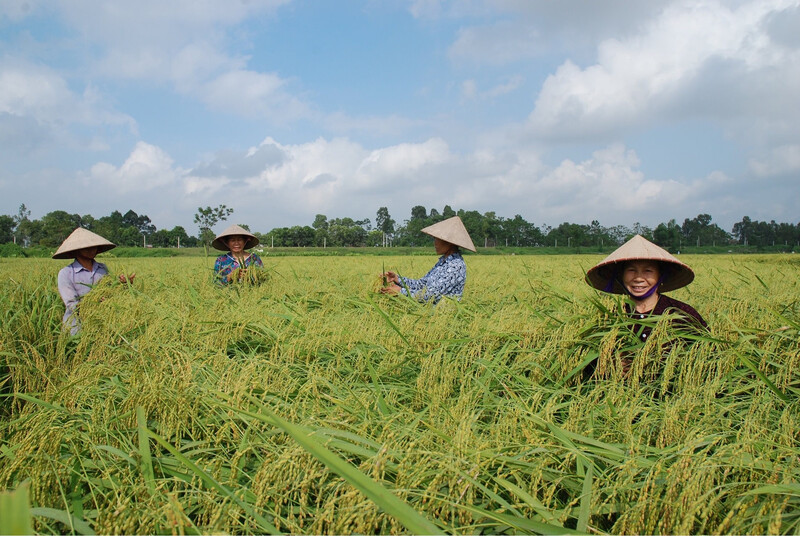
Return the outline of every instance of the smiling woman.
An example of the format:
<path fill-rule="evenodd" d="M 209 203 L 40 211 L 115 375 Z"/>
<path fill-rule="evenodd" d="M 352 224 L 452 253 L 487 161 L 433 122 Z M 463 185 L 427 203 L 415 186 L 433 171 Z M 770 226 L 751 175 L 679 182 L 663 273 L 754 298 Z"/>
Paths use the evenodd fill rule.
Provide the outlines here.
<path fill-rule="evenodd" d="M 640 236 L 636 235 L 587 272 L 586 281 L 596 289 L 615 294 L 625 294 L 633 300 L 633 306 L 625 303 L 625 311 L 633 320 L 643 320 L 650 317 L 671 313 L 675 313 L 677 317 L 673 322 L 676 327 L 693 330 L 705 330 L 708 326 L 702 316 L 690 305 L 662 294 L 663 292 L 684 287 L 693 281 L 694 273 L 691 268 L 663 249 Z M 646 342 L 652 331 L 652 327 L 634 322 L 631 327 L 641 341 Z M 627 361 L 622 364 L 625 369 L 631 364 Z"/>
<path fill-rule="evenodd" d="M 232 225 L 218 235 L 212 243 L 213 248 L 229 252 L 217 258 L 215 262 L 214 271 L 218 283 L 225 285 L 237 281 L 245 280 L 248 275 L 248 267 L 254 266 L 259 268 L 263 266 L 262 260 L 254 253 L 250 253 L 246 250 L 259 244 L 258 238 L 242 227 L 237 225 Z"/>

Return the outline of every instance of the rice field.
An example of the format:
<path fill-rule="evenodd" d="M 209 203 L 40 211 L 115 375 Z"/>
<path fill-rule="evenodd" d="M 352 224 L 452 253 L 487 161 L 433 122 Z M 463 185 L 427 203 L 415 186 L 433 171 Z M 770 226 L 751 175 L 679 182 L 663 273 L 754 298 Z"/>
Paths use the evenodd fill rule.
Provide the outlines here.
<path fill-rule="evenodd" d="M 212 284 L 211 261 L 201 258 L 105 259 L 113 273 L 136 271 L 135 285 L 102 282 L 81 303 L 82 335 L 73 338 L 61 330 L 62 305 L 54 281 L 65 261 L 0 259 L 0 491 L 0 502 L 29 495 L 32 529 L 39 533 L 294 534 L 399 533 L 508 534 L 530 533 L 797 534 L 800 528 L 800 259 L 793 256 L 681 256 L 698 274 L 694 284 L 669 295 L 692 304 L 712 326 L 709 334 L 687 344 L 666 344 L 677 335 L 661 321 L 644 346 L 630 333 L 628 320 L 617 313 L 621 299 L 596 292 L 583 282 L 583 273 L 602 256 L 479 256 L 467 256 L 468 282 L 462 302 L 443 301 L 436 307 L 374 293 L 383 266 L 414 278 L 425 274 L 436 257 L 265 257 L 266 282 L 221 289 Z M 630 375 L 622 375 L 619 356 L 636 355 Z M 582 369 L 596 359 L 596 375 L 587 378 Z M 2 516 L 0 532 L 9 532 L 10 517 Z"/>

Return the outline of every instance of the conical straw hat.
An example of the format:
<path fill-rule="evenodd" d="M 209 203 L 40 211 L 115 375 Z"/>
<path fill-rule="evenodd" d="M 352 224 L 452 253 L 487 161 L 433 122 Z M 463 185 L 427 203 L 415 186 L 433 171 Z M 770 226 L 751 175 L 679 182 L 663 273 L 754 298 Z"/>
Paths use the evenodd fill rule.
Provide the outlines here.
<path fill-rule="evenodd" d="M 65 259 L 74 258 L 76 252 L 84 248 L 97 247 L 97 252 L 100 253 L 113 249 L 116 245 L 95 233 L 80 227 L 74 230 L 64 241 L 52 257 L 54 259 Z"/>
<path fill-rule="evenodd" d="M 421 232 L 440 239 L 471 251 L 476 252 L 476 249 L 461 219 L 457 215 L 422 229 Z"/>
<path fill-rule="evenodd" d="M 259 241 L 257 237 L 239 225 L 231 225 L 216 237 L 212 244 L 213 247 L 221 251 L 228 251 L 231 249 L 227 246 L 225 238 L 236 235 L 243 236 L 247 238 L 244 249 L 248 249 L 259 244 Z"/>
<path fill-rule="evenodd" d="M 662 267 L 662 282 L 658 290 L 664 292 L 684 287 L 694 280 L 694 272 L 688 266 L 662 248 L 650 242 L 641 236 L 636 235 L 587 272 L 586 277 L 586 282 L 598 290 L 619 294 L 626 294 L 625 290 L 620 282 L 622 265 L 627 261 L 638 260 L 649 260 L 658 261 Z"/>

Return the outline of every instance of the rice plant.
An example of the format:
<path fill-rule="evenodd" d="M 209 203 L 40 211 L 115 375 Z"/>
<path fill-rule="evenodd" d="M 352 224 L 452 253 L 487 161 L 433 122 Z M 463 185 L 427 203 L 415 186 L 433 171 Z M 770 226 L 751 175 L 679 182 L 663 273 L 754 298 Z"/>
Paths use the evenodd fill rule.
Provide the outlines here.
<path fill-rule="evenodd" d="M 109 260 L 112 271 L 137 272 L 135 285 L 107 282 L 90 292 L 80 305 L 82 332 L 76 337 L 61 329 L 62 305 L 54 284 L 61 262 L 38 259 L 0 261 L 0 490 L 27 490 L 33 529 L 40 533 L 454 533 L 645 533 L 784 534 L 800 532 L 800 263 L 789 256 L 699 256 L 685 259 L 699 274 L 694 284 L 671 295 L 695 305 L 712 327 L 709 333 L 683 342 L 667 321 L 654 321 L 653 337 L 645 345 L 632 335 L 619 298 L 599 294 L 583 283 L 583 271 L 600 259 L 595 257 L 469 257 L 467 290 L 461 302 L 445 300 L 434 306 L 374 293 L 376 278 L 386 269 L 410 274 L 425 273 L 434 257 L 265 257 L 268 278 L 257 285 L 216 286 L 204 258 Z M 630 374 L 622 374 L 620 356 L 635 355 Z"/>

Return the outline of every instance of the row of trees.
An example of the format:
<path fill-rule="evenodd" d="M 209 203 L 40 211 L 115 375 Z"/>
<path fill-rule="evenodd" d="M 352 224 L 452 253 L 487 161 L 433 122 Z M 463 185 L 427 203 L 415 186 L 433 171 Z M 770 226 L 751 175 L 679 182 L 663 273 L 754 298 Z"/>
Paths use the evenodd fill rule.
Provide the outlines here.
<path fill-rule="evenodd" d="M 77 227 L 82 227 L 98 234 L 120 246 L 165 247 L 194 247 L 202 245 L 208 248 L 215 236 L 212 229 L 218 223 L 224 221 L 233 213 L 233 209 L 221 205 L 217 207 L 199 207 L 193 221 L 198 225 L 199 232 L 197 237 L 189 235 L 184 227 L 176 226 L 169 230 L 164 229 L 158 230 L 149 217 L 130 210 L 123 214 L 115 210 L 108 216 L 96 218 L 90 215 L 72 214 L 59 210 L 48 213 L 39 220 L 30 220 L 30 210 L 22 203 L 16 216 L 0 215 L 0 243 L 12 242 L 24 246 L 41 246 L 55 248 Z"/>
<path fill-rule="evenodd" d="M 372 246 L 389 245 L 416 246 L 432 244 L 432 239 L 420 231 L 425 227 L 456 215 L 460 217 L 477 246 L 535 246 L 604 247 L 618 245 L 637 233 L 664 247 L 675 251 L 685 246 L 742 244 L 756 246 L 800 244 L 800 224 L 752 221 L 747 215 L 728 233 L 717 225 L 709 214 L 701 214 L 680 224 L 673 219 L 652 228 L 636 223 L 631 227 L 620 225 L 605 228 L 596 219 L 588 225 L 565 222 L 555 227 L 544 225 L 540 227 L 518 215 L 511 218 L 500 217 L 494 212 L 480 213 L 476 211 L 454 210 L 447 204 L 440 213 L 435 207 L 428 211 L 423 205 L 412 207 L 410 218 L 400 225 L 391 217 L 386 206 L 377 210 L 374 228 L 369 219 L 338 218 L 330 220 L 324 215 L 318 214 L 311 226 L 279 227 L 263 235 L 256 233 L 264 244 L 278 246 Z"/>
<path fill-rule="evenodd" d="M 505 246 L 556 246 L 598 248 L 619 245 L 635 233 L 675 252 L 686 246 L 737 244 L 759 246 L 800 244 L 800 224 L 755 221 L 746 216 L 728 232 L 719 227 L 707 213 L 678 224 L 674 219 L 651 228 L 643 225 L 603 227 L 596 219 L 588 225 L 564 222 L 556 227 L 538 226 L 519 215 L 507 219 L 492 212 L 454 210 L 448 204 L 441 211 L 419 205 L 411 209 L 410 218 L 399 224 L 390 216 L 387 206 L 377 209 L 374 227 L 370 219 L 331 218 L 319 213 L 311 225 L 275 228 L 267 233 L 254 232 L 265 246 L 288 247 L 395 246 L 423 246 L 432 244 L 432 238 L 421 232 L 423 228 L 456 215 L 461 218 L 477 246 L 482 247 Z M 14 242 L 24 246 L 37 245 L 56 248 L 75 227 L 83 227 L 99 234 L 121 246 L 188 247 L 209 246 L 215 235 L 212 228 L 231 217 L 234 209 L 224 206 L 199 208 L 193 220 L 198 227 L 198 236 L 190 236 L 183 226 L 158 230 L 148 217 L 129 210 L 123 214 L 118 211 L 99 218 L 60 211 L 50 212 L 38 220 L 30 220 L 30 212 L 23 203 L 15 216 L 0 215 L 0 243 Z"/>
<path fill-rule="evenodd" d="M 113 211 L 110 215 L 96 218 L 90 215 L 71 214 L 65 211 L 59 210 L 48 213 L 38 220 L 30 218 L 30 211 L 23 203 L 15 216 L 0 215 L 0 243 L 13 242 L 23 246 L 43 246 L 53 248 L 58 246 L 76 227 L 83 227 L 96 233 L 121 246 L 142 246 L 149 245 L 157 247 L 180 246 L 197 246 L 198 239 L 189 235 L 183 227 L 177 226 L 170 230 L 157 230 L 148 216 L 138 214 L 132 210 L 125 212 Z"/>

